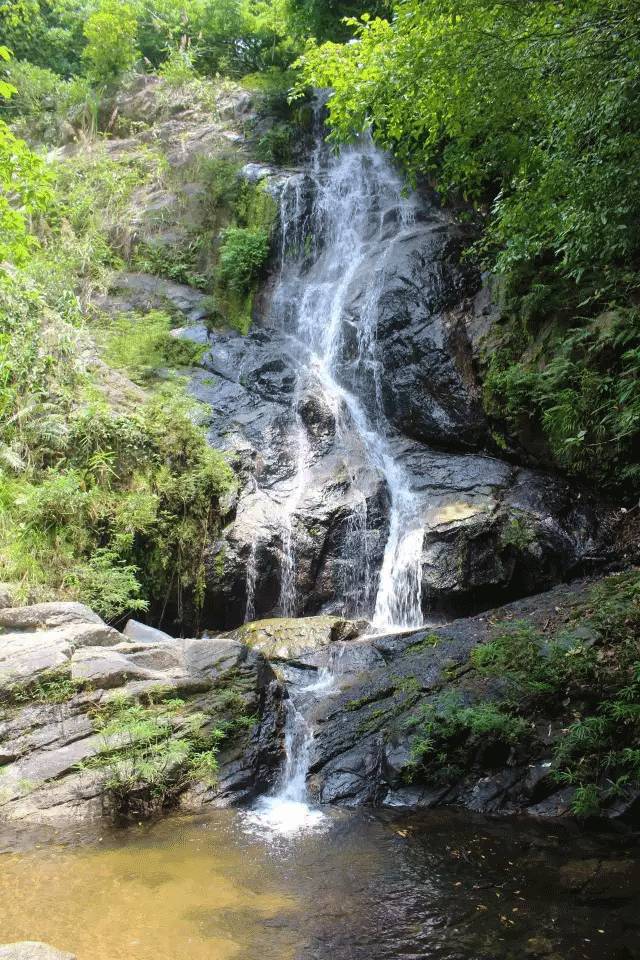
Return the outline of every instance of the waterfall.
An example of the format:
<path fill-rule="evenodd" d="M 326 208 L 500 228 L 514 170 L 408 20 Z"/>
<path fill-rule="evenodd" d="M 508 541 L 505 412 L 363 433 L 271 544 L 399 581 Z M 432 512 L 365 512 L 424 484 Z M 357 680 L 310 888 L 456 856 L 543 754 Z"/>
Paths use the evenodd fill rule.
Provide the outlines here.
<path fill-rule="evenodd" d="M 273 293 L 270 322 L 290 336 L 296 369 L 296 381 L 292 396 L 293 427 L 289 435 L 292 469 L 281 511 L 281 574 L 280 613 L 292 617 L 301 611 L 297 593 L 296 520 L 313 464 L 313 450 L 300 408 L 307 391 L 318 391 L 335 422 L 338 449 L 356 450 L 370 472 L 381 478 L 387 490 L 389 509 L 388 533 L 380 570 L 373 570 L 369 548 L 369 523 L 366 490 L 359 488 L 358 470 L 346 459 L 344 467 L 352 493 L 352 511 L 346 522 L 343 550 L 345 598 L 350 598 L 349 613 L 368 617 L 378 631 L 416 627 L 422 623 L 421 562 L 424 532 L 419 501 L 392 449 L 393 434 L 384 413 L 377 346 L 378 302 L 384 288 L 387 255 L 396 238 L 412 223 L 415 210 L 413 197 L 405 195 L 402 181 L 384 154 L 367 138 L 332 155 L 320 135 L 309 170 L 286 180 L 280 196 L 281 262 Z M 313 728 L 308 717 L 315 701 L 338 690 L 335 675 L 340 666 L 332 661 L 319 671 L 315 682 L 304 686 L 289 684 L 285 738 L 286 760 L 276 795 L 262 799 L 252 817 L 278 834 L 291 834 L 323 820 L 323 814 L 308 805 L 306 784 L 313 743 Z M 380 258 L 356 307 L 355 355 L 345 361 L 343 345 L 354 281 L 374 244 L 378 245 L 390 232 L 385 255 Z"/>
<path fill-rule="evenodd" d="M 257 576 L 257 569 L 256 546 L 255 542 L 252 544 L 247 562 L 246 575 L 246 602 L 244 622 L 249 623 L 255 619 L 255 592 Z"/>
<path fill-rule="evenodd" d="M 296 426 L 291 435 L 295 469 L 282 510 L 282 557 L 280 611 L 287 617 L 301 612 L 296 583 L 295 526 L 312 452 L 299 408 L 307 387 L 320 388 L 324 402 L 334 414 L 339 441 L 346 447 L 361 451 L 369 468 L 383 478 L 389 497 L 389 530 L 380 571 L 371 570 L 366 496 L 351 470 L 354 505 L 345 536 L 345 597 L 351 597 L 349 614 L 369 617 L 377 630 L 417 627 L 421 624 L 421 561 L 423 530 L 418 500 L 412 493 L 408 477 L 392 453 L 392 434 L 383 409 L 376 341 L 378 301 L 384 286 L 386 257 L 382 257 L 369 281 L 363 302 L 358 305 L 356 357 L 347 363 L 341 354 L 352 283 L 365 262 L 372 243 L 379 243 L 389 233 L 389 222 L 397 222 L 396 236 L 414 220 L 415 201 L 403 192 L 403 182 L 385 155 L 364 135 L 359 143 L 332 155 L 319 132 L 316 149 L 308 170 L 287 180 L 280 195 L 281 261 L 272 301 L 272 322 L 291 335 L 297 363 L 297 378 L 292 400 Z M 387 251 L 394 242 L 393 234 L 388 240 Z"/>

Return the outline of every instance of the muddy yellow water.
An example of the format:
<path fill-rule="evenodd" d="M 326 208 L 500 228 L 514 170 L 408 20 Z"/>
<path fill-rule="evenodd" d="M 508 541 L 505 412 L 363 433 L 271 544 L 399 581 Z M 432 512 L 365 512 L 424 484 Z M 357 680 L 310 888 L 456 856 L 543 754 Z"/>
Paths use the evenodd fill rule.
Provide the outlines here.
<path fill-rule="evenodd" d="M 86 960 L 364 960 L 513 960 L 537 956 L 557 960 L 629 960 L 640 955 L 640 916 L 636 907 L 640 881 L 637 844 L 632 838 L 586 837 L 556 827 L 520 825 L 512 821 L 492 822 L 446 811 L 401 820 L 343 813 L 326 817 L 320 829 L 285 839 L 261 834 L 248 814 L 221 810 L 203 818 L 171 819 L 156 825 L 95 834 L 33 835 L 0 828 L 0 942 L 40 939 Z"/>
<path fill-rule="evenodd" d="M 231 835 L 229 818 L 222 824 L 220 817 L 214 829 L 175 821 L 152 830 L 131 830 L 121 839 L 110 836 L 77 845 L 56 845 L 3 856 L 0 860 L 1 941 L 42 940 L 77 954 L 78 960 L 176 960 L 185 956 L 194 960 L 232 960 L 256 949 L 265 921 L 284 920 L 284 937 L 271 931 L 267 957 L 277 948 L 282 959 L 293 956 L 296 941 L 294 919 L 299 906 L 294 894 L 273 888 L 268 875 L 268 856 L 257 876 L 256 862 Z"/>

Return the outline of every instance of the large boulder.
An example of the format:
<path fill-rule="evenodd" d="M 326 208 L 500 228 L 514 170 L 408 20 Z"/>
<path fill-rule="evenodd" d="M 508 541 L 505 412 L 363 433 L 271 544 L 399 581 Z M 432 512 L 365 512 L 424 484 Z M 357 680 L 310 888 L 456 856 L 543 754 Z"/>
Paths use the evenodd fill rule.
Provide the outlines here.
<path fill-rule="evenodd" d="M 19 607 L 9 607 L 0 610 L 0 628 L 15 630 L 50 628 L 79 624 L 84 625 L 90 623 L 100 626 L 105 626 L 100 617 L 84 604 L 77 602 L 51 602 Z"/>
<path fill-rule="evenodd" d="M 80 605 L 56 604 L 27 608 L 5 617 L 5 623 L 24 625 L 22 632 L 0 633 L 0 819 L 46 822 L 67 818 L 91 820 L 115 809 L 109 798 L 108 777 L 93 759 L 112 744 L 107 744 L 96 721 L 110 703 L 152 705 L 169 698 L 180 706 L 175 723 L 175 736 L 193 720 L 211 730 L 228 730 L 218 758 L 220 776 L 216 785 L 180 780 L 180 790 L 186 791 L 185 805 L 193 808 L 207 803 L 224 804 L 244 800 L 270 787 L 280 764 L 284 715 L 281 687 L 262 653 L 231 637 L 177 639 L 139 624 L 128 629 L 136 638 L 109 632 L 110 645 L 100 644 L 99 630 L 109 630 L 95 614 Z"/>
<path fill-rule="evenodd" d="M 335 657 L 336 685 L 331 695 L 317 702 L 314 718 L 316 728 L 311 753 L 308 783 L 312 793 L 320 802 L 352 805 L 370 804 L 422 809 L 442 804 L 459 804 L 481 813 L 526 813 L 538 817 L 563 817 L 571 814 L 575 788 L 560 783 L 553 777 L 554 746 L 562 739 L 573 716 L 562 717 L 562 704 L 549 702 L 549 716 L 543 712 L 530 717 L 530 731 L 519 748 L 475 737 L 463 762 L 459 755 L 450 768 L 430 773 L 416 767 L 415 742 L 427 734 L 421 725 L 421 717 L 431 717 L 431 710 L 449 702 L 467 705 L 502 702 L 507 691 L 503 680 L 472 670 L 471 651 L 503 631 L 506 624 L 523 621 L 542 635 L 552 622 L 554 631 L 569 630 L 583 642 L 594 643 L 593 632 L 576 624 L 592 610 L 594 581 L 581 581 L 492 610 L 489 615 L 463 618 L 415 632 L 363 638 L 349 645 L 345 661 Z M 638 789 L 632 787 L 625 804 L 611 803 L 603 812 L 611 818 L 626 817 L 638 803 Z M 566 882 L 601 889 L 596 869 L 584 874 L 576 869 L 566 870 Z M 360 669 L 349 659 L 358 650 Z M 585 698 L 599 693 L 585 689 Z M 636 874 L 627 882 L 637 884 Z"/>
<path fill-rule="evenodd" d="M 18 686 L 27 687 L 43 675 L 56 671 L 69 674 L 71 659 L 75 651 L 84 647 L 108 647 L 119 643 L 123 638 L 118 631 L 104 623 L 100 617 L 83 604 L 71 602 L 54 602 L 21 607 L 0 609 L 0 699 L 12 695 L 12 691 Z"/>
<path fill-rule="evenodd" d="M 365 621 L 356 622 L 329 616 L 318 616 L 303 618 L 276 618 L 248 623 L 233 632 L 233 636 L 253 649 L 259 651 L 270 661 L 290 661 L 299 660 L 306 654 L 313 654 L 333 643 L 354 639 L 366 631 L 369 624 Z"/>

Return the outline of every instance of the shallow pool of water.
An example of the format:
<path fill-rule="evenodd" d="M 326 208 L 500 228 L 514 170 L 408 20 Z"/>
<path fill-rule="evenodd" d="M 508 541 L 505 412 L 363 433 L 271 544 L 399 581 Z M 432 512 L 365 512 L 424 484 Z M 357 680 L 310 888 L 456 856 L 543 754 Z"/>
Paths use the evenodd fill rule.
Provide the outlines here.
<path fill-rule="evenodd" d="M 492 821 L 449 810 L 395 820 L 363 813 L 333 812 L 311 829 L 288 836 L 264 828 L 261 819 L 243 811 L 219 811 L 202 818 L 171 818 L 160 823 L 93 835 L 79 832 L 64 836 L 0 830 L 0 942 L 36 938 L 77 954 L 78 960 L 354 960 L 517 960 L 540 955 L 555 960 L 628 960 L 640 956 L 640 916 L 634 890 L 638 851 L 630 839 L 587 837 L 556 827 L 534 827 L 513 821 Z M 608 866 L 591 880 L 599 862 Z"/>

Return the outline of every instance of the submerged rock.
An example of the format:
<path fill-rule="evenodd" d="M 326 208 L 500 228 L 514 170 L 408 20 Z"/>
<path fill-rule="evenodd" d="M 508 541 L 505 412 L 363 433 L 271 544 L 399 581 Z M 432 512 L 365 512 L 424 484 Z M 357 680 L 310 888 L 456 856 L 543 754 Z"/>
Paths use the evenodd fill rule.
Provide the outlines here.
<path fill-rule="evenodd" d="M 0 945 L 0 960 L 76 960 L 75 955 L 61 951 L 45 943 L 33 941 L 24 941 L 11 944 Z"/>

